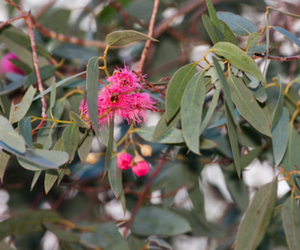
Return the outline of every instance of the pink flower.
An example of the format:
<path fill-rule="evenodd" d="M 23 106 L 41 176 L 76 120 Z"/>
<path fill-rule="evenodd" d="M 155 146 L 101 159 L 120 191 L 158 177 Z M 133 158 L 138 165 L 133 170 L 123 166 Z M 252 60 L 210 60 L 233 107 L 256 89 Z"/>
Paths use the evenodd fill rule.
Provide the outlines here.
<path fill-rule="evenodd" d="M 120 154 L 117 158 L 117 164 L 120 169 L 125 170 L 130 168 L 133 157 L 128 153 L 124 153 Z"/>
<path fill-rule="evenodd" d="M 137 162 L 132 168 L 133 173 L 139 177 L 144 176 L 149 172 L 150 168 L 148 162 L 144 161 L 139 161 L 141 162 Z"/>
<path fill-rule="evenodd" d="M 0 71 L 1 75 L 4 75 L 8 73 L 15 73 L 25 75 L 23 71 L 13 64 L 10 60 L 10 59 L 19 60 L 19 58 L 13 53 L 11 52 L 7 54 L 1 59 L 0 68 L 1 66 Z"/>
<path fill-rule="evenodd" d="M 142 87 L 138 80 L 140 80 L 138 76 L 130 70 L 129 71 L 129 67 L 125 65 L 124 68 L 125 69 L 119 68 L 117 66 L 117 70 L 113 73 L 113 75 L 105 79 L 109 82 L 118 87 L 119 87 L 119 91 L 117 92 L 123 92 L 136 89 L 136 88 L 140 88 Z M 144 77 L 143 74 L 142 77 Z"/>

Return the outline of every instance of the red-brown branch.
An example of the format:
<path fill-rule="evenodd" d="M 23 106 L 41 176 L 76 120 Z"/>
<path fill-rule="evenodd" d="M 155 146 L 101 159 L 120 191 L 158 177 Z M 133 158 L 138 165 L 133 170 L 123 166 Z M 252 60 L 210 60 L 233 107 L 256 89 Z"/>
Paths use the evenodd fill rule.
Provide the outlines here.
<path fill-rule="evenodd" d="M 292 61 L 298 60 L 300 59 L 300 55 L 298 55 L 287 57 L 281 57 L 268 55 L 268 58 L 267 59 L 281 62 Z M 260 54 L 256 54 L 251 58 L 255 59 L 260 58 L 266 58 L 266 55 Z"/>

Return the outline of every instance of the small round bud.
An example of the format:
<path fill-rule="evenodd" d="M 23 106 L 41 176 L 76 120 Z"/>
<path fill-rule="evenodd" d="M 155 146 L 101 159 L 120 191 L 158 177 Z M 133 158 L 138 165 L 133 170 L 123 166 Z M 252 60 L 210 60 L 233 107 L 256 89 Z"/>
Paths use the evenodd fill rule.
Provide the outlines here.
<path fill-rule="evenodd" d="M 132 167 L 132 169 L 133 173 L 139 177 L 147 175 L 150 169 L 148 162 L 144 161 L 139 161 L 141 162 L 137 162 L 137 164 Z"/>
<path fill-rule="evenodd" d="M 86 163 L 87 163 L 92 165 L 96 163 L 98 159 L 98 155 L 95 153 L 89 153 L 86 159 Z"/>
<path fill-rule="evenodd" d="M 146 157 L 151 156 L 152 156 L 152 147 L 149 145 L 142 145 L 140 146 L 141 154 Z"/>
<path fill-rule="evenodd" d="M 122 153 L 118 155 L 117 160 L 117 164 L 120 169 L 125 170 L 130 168 L 132 163 L 132 159 L 133 159 L 131 155 L 128 153 Z"/>

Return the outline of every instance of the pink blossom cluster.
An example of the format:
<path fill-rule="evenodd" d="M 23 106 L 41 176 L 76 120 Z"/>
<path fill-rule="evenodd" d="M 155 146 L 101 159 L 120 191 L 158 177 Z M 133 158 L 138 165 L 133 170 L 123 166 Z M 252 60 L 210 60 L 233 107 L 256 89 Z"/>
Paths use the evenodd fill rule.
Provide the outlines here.
<path fill-rule="evenodd" d="M 142 83 L 144 76 L 141 76 L 142 80 L 134 73 L 130 70 L 128 66 L 124 66 L 124 68 L 117 68 L 117 69 L 112 76 L 105 78 L 110 84 L 104 87 L 98 94 L 98 126 L 103 126 L 107 125 L 110 118 L 115 117 L 118 119 L 125 120 L 129 123 L 133 122 L 139 124 L 146 121 L 148 110 L 154 111 L 156 102 L 147 92 L 140 92 L 143 90 Z M 82 101 L 80 105 L 79 110 L 85 117 L 89 118 L 87 102 Z"/>
<path fill-rule="evenodd" d="M 120 169 L 125 170 L 130 168 L 130 166 L 133 172 L 133 173 L 139 177 L 144 176 L 149 172 L 150 168 L 148 162 L 143 159 L 140 155 L 136 155 L 134 158 L 128 153 L 121 153 L 117 158 L 117 164 Z"/>

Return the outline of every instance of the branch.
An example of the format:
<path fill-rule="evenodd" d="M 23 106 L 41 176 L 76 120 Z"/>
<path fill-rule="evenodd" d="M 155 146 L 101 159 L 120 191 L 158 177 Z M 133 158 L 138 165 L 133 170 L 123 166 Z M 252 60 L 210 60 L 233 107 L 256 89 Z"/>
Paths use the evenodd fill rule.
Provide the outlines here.
<path fill-rule="evenodd" d="M 300 55 L 293 56 L 287 57 L 281 57 L 268 55 L 268 56 L 267 60 L 268 59 L 281 62 L 292 61 L 298 60 L 300 59 Z M 255 54 L 251 57 L 254 59 L 261 58 L 266 58 L 266 55 L 262 54 Z"/>
<path fill-rule="evenodd" d="M 152 14 L 149 26 L 148 36 L 151 37 L 152 37 L 153 33 L 154 25 L 158 9 L 159 4 L 159 0 L 155 0 Z M 143 50 L 140 62 L 138 69 L 138 71 L 142 72 L 144 63 L 146 59 L 147 54 L 150 46 L 151 41 L 149 40 L 147 40 L 145 44 L 144 50 Z"/>

